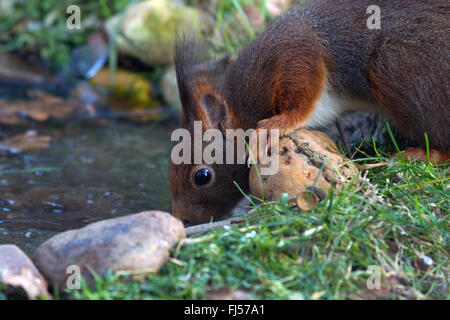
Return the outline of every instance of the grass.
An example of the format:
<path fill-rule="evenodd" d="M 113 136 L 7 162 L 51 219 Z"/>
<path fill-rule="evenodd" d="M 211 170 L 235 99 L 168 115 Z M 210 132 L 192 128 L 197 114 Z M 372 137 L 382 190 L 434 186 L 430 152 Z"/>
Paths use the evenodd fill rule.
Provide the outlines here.
<path fill-rule="evenodd" d="M 44 1 L 38 0 L 11 2 L 8 11 L 0 12 L 0 52 L 11 51 L 39 56 L 46 66 L 56 71 L 60 71 L 70 60 L 70 56 L 73 49 L 85 43 L 91 33 L 98 31 L 101 27 L 102 23 L 116 13 L 124 13 L 128 6 L 141 0 L 48 0 Z M 255 35 L 256 30 L 252 27 L 243 9 L 243 5 L 256 3 L 267 21 L 271 18 L 265 9 L 265 2 L 261 0 L 228 0 L 226 1 L 217 1 L 216 22 L 216 32 L 210 37 L 209 42 L 215 45 L 216 52 L 230 51 L 235 53 L 244 44 L 249 42 Z M 82 21 L 89 21 L 81 30 L 73 31 L 68 29 L 66 23 L 68 16 L 66 10 L 69 5 L 79 5 L 81 12 Z M 111 46 L 110 58 L 114 65 L 117 54 L 113 39 Z M 199 0 L 188 0 L 189 5 L 198 5 Z"/>
<path fill-rule="evenodd" d="M 1 283 L 0 284 L 0 301 L 2 300 L 6 300 L 7 298 L 6 294 L 4 292 L 6 289 L 5 285 Z"/>
<path fill-rule="evenodd" d="M 29 54 L 35 54 L 43 60 L 46 66 L 56 71 L 60 70 L 69 62 L 71 51 L 76 47 L 85 43 L 89 35 L 99 29 L 102 22 L 114 14 L 124 10 L 130 1 L 126 0 L 29 0 L 25 1 L 16 1 L 6 13 L 0 12 L 0 52 L 9 51 L 16 51 Z M 81 31 L 72 31 L 67 28 L 66 20 L 69 16 L 65 11 L 69 5 L 79 5 L 81 12 L 82 21 L 90 21 L 91 25 L 86 25 Z"/>
<path fill-rule="evenodd" d="M 47 167 L 43 167 L 39 168 L 23 169 L 5 170 L 0 170 L 0 176 L 4 175 L 5 174 L 17 174 L 26 173 L 45 172 L 54 171 L 59 170 L 59 168 Z"/>
<path fill-rule="evenodd" d="M 339 194 L 331 194 L 309 213 L 288 205 L 286 197 L 275 203 L 264 203 L 254 207 L 245 223 L 186 240 L 172 249 L 170 262 L 157 273 L 142 281 L 128 281 L 127 276 L 117 276 L 110 272 L 98 279 L 95 287 L 70 292 L 69 299 L 205 299 L 209 291 L 226 288 L 248 292 L 253 299 L 355 299 L 359 298 L 414 299 L 449 299 L 449 199 L 448 168 L 427 163 L 413 162 L 400 158 L 393 159 L 372 145 L 376 156 L 358 160 L 358 162 L 381 162 L 387 164 L 364 172 L 365 183 L 362 188 L 340 190 Z M 217 12 L 216 38 L 211 40 L 217 51 L 228 51 L 235 54 L 243 43 L 251 39 L 255 33 L 241 12 L 246 0 L 223 1 Z M 381 272 L 381 290 L 368 290 L 367 283 L 373 276 L 372 269 Z M 420 269 L 420 259 L 425 256 L 431 258 L 434 264 L 426 272 Z M 113 10 L 103 1 L 98 1 L 103 15 L 108 16 Z M 267 20 L 265 8 L 260 6 Z M 236 13 L 242 19 L 234 19 Z M 392 133 L 388 127 L 388 132 L 393 140 Z M 10 26 L 3 20 L 5 28 Z M 4 298 L 0 288 L 0 299 Z M 233 25 L 236 20 L 240 27 Z"/>
<path fill-rule="evenodd" d="M 265 1 L 251 0 L 231 0 L 220 2 L 217 8 L 215 19 L 216 22 L 214 35 L 206 40 L 212 45 L 214 53 L 230 52 L 235 57 L 239 51 L 255 37 L 258 31 L 251 23 L 244 9 L 244 5 L 252 5 L 258 8 L 263 18 L 263 24 L 257 29 L 263 29 L 264 25 L 273 18 L 267 11 L 266 8 Z"/>
<path fill-rule="evenodd" d="M 360 188 L 342 190 L 338 195 L 331 193 L 311 212 L 301 211 L 289 205 L 285 198 L 275 203 L 265 203 L 253 209 L 245 223 L 190 239 L 173 249 L 169 263 L 156 274 L 150 276 L 144 281 L 123 281 L 127 278 L 110 273 L 97 281 L 96 287 L 90 289 L 85 286 L 79 291 L 70 292 L 72 299 L 203 299 L 208 297 L 208 292 L 225 288 L 245 291 L 254 299 L 348 299 L 371 298 L 400 299 L 449 299 L 449 249 L 448 216 L 449 204 L 447 168 L 442 166 L 400 159 L 379 158 L 388 165 L 368 171 L 364 186 Z M 381 290 L 368 290 L 367 283 L 373 275 L 373 270 L 379 272 L 381 279 Z M 420 270 L 420 259 L 425 256 L 431 258 L 433 263 L 429 270 Z"/>

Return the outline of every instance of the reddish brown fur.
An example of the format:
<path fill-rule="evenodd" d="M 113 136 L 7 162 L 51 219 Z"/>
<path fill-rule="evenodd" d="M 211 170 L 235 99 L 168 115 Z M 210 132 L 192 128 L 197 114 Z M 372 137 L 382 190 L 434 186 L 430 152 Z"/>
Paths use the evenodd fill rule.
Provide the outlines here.
<path fill-rule="evenodd" d="M 271 129 L 279 129 L 281 135 L 287 134 L 296 129 L 305 125 L 307 120 L 309 119 L 324 87 L 326 79 L 326 70 L 324 62 L 321 60 L 314 63 L 314 67 L 309 74 L 302 73 L 298 75 L 289 74 L 286 68 L 290 68 L 290 63 L 280 64 L 284 68 L 275 72 L 272 90 L 271 105 L 272 112 L 275 116 L 258 122 L 258 128 Z M 306 60 L 301 60 L 295 67 L 299 70 L 304 70 L 310 66 L 301 64 Z"/>
<path fill-rule="evenodd" d="M 432 152 L 433 158 L 443 160 L 449 156 L 450 148 L 450 65 L 450 25 L 448 0 L 377 0 L 315 0 L 278 18 L 232 61 L 226 58 L 216 63 L 205 62 L 204 50 L 188 39 L 178 43 L 176 62 L 178 83 L 184 113 L 182 126 L 192 131 L 193 120 L 202 120 L 204 130 L 215 127 L 223 130 L 229 128 L 253 128 L 280 129 L 283 135 L 306 124 L 311 116 L 326 84 L 337 95 L 348 100 L 352 99 L 379 106 L 379 111 L 387 113 L 403 133 L 424 148 L 424 132 L 428 135 L 431 149 L 441 150 Z M 195 187 L 191 178 L 196 167 L 192 165 L 171 165 L 170 180 L 173 198 L 173 215 L 195 223 L 208 221 L 211 217 L 218 218 L 230 210 L 242 196 L 233 183 L 238 182 L 244 192 L 248 192 L 248 169 L 245 165 L 212 165 L 217 182 L 202 188 Z M 381 8 L 381 30 L 368 30 L 366 9 L 374 3 Z"/>

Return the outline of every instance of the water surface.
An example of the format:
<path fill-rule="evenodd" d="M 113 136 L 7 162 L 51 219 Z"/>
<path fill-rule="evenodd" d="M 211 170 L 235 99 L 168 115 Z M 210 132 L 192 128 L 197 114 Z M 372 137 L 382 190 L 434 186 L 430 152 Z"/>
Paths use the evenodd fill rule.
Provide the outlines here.
<path fill-rule="evenodd" d="M 170 196 L 168 180 L 168 168 L 170 152 L 170 134 L 175 125 L 161 124 L 137 124 L 120 121 L 102 119 L 97 121 L 72 121 L 62 124 L 34 124 L 32 129 L 36 130 L 40 135 L 48 135 L 53 138 L 49 148 L 36 151 L 27 151 L 21 154 L 0 154 L 0 244 L 15 244 L 30 253 L 42 242 L 56 233 L 66 230 L 81 227 L 92 222 L 147 210 L 158 209 L 168 211 L 170 207 Z M 0 131 L 9 136 L 22 133 L 30 128 L 0 126 Z"/>

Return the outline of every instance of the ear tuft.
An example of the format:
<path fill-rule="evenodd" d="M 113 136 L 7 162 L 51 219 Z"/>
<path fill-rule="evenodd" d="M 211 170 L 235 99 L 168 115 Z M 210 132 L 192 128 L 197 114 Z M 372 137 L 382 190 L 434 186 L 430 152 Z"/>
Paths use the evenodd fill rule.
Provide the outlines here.
<path fill-rule="evenodd" d="M 199 103 L 201 107 L 205 112 L 207 116 L 207 119 L 209 127 L 217 128 L 222 120 L 226 119 L 227 113 L 227 107 L 225 102 L 215 95 L 210 93 L 206 93 L 201 96 L 199 100 Z"/>

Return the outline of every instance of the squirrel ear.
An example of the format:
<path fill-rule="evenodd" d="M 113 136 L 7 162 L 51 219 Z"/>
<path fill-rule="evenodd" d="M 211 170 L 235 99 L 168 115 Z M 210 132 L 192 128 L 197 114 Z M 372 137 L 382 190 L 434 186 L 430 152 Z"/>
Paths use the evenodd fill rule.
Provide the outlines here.
<path fill-rule="evenodd" d="M 225 122 L 222 122 L 228 118 L 228 107 L 225 101 L 219 97 L 214 94 L 210 93 L 206 93 L 201 96 L 199 100 L 199 104 L 202 109 L 205 116 L 206 127 L 213 128 L 219 128 Z"/>

